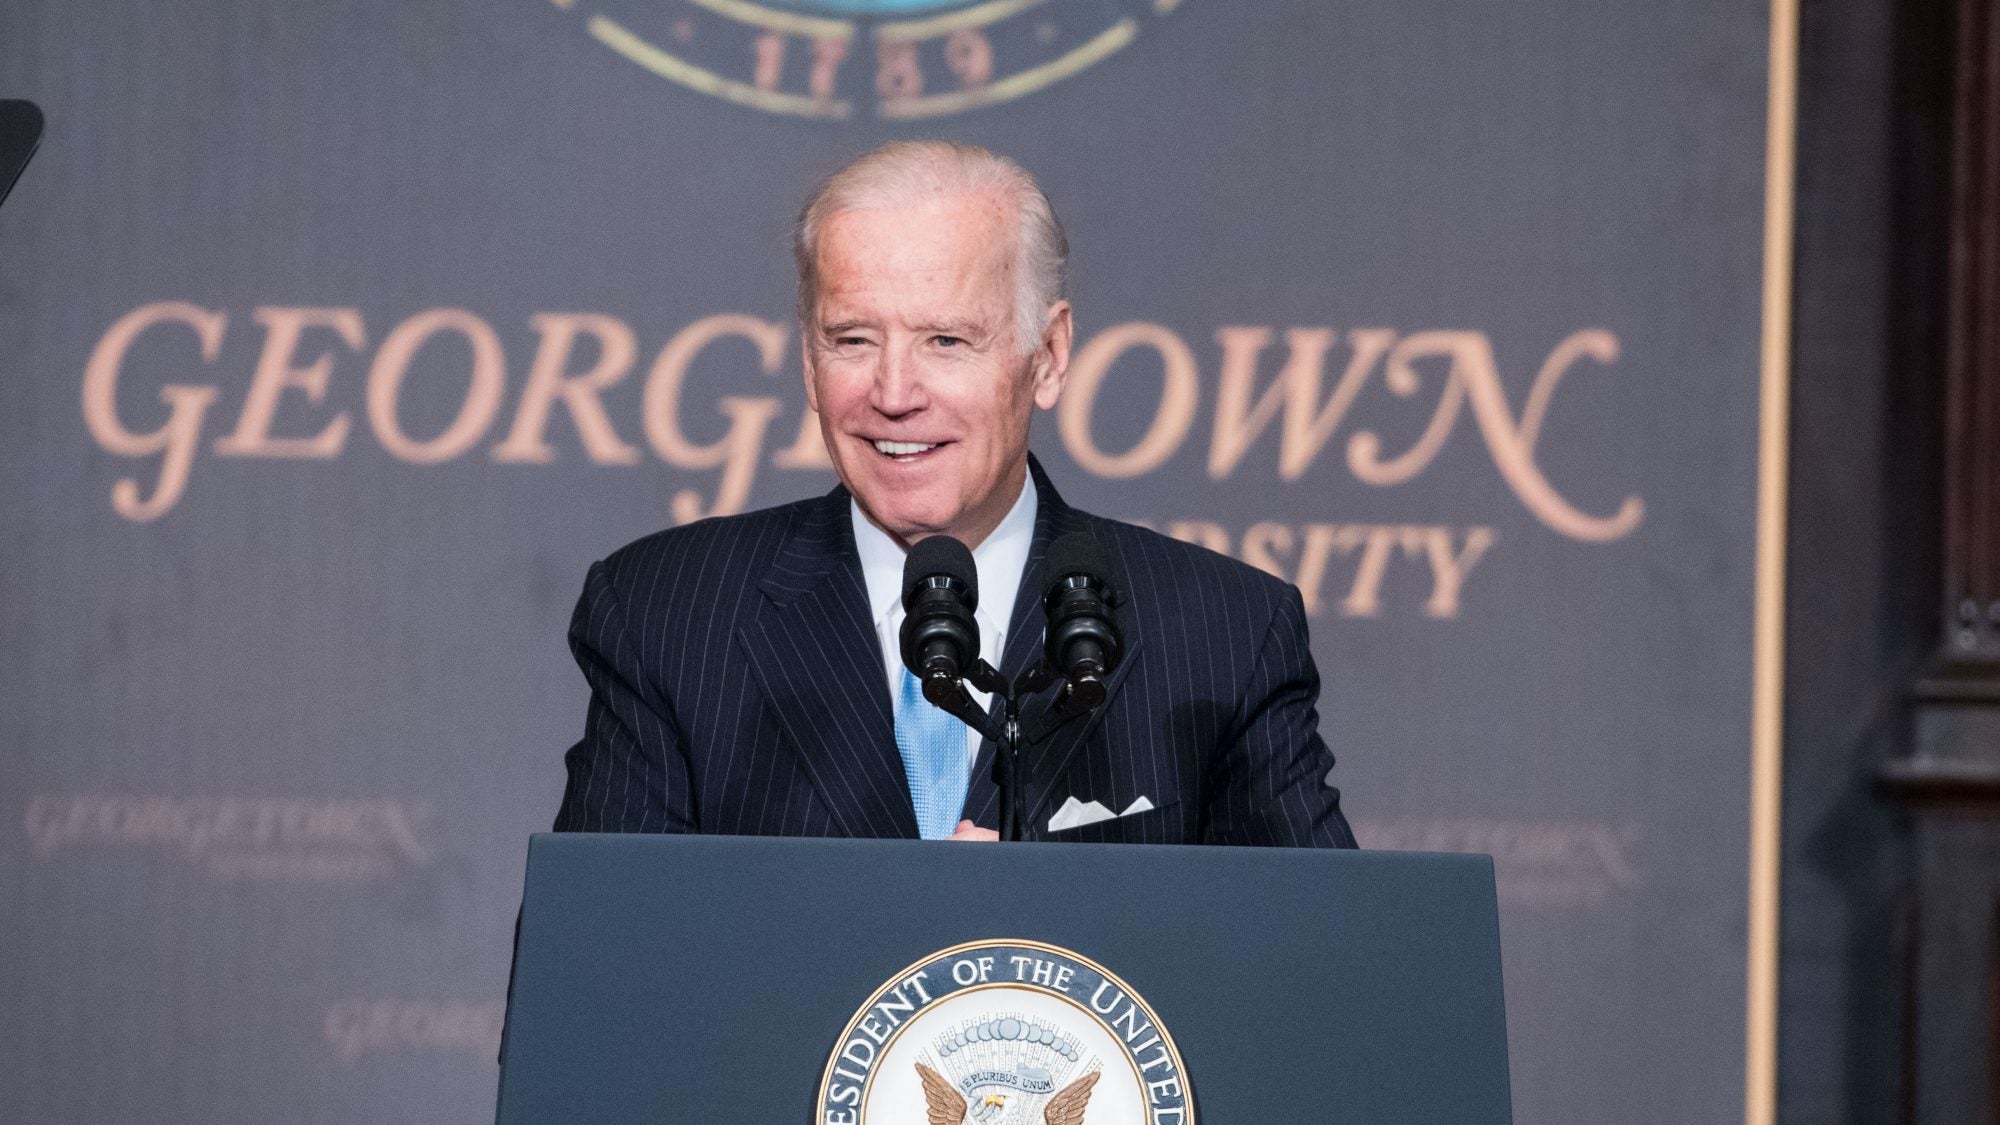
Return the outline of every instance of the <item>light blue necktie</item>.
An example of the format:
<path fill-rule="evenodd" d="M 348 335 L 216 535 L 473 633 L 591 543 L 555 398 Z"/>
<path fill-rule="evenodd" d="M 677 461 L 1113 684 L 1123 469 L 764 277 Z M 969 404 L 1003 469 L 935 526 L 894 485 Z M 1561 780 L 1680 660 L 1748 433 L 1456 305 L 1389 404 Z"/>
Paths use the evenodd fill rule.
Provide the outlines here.
<path fill-rule="evenodd" d="M 951 836 L 961 816 L 970 778 L 967 762 L 968 735 L 966 725 L 924 699 L 918 679 L 905 667 L 901 676 L 894 718 L 894 734 L 906 771 L 922 839 L 941 839 Z"/>

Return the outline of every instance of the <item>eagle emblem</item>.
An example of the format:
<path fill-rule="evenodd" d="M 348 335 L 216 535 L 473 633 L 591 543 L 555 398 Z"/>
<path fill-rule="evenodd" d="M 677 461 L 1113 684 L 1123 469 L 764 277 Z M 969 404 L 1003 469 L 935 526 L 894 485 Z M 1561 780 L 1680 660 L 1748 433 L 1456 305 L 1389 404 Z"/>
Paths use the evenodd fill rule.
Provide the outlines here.
<path fill-rule="evenodd" d="M 927 1110 L 927 1125 L 965 1125 L 970 1107 L 968 1099 L 941 1074 L 922 1062 L 915 1064 L 923 1086 Z M 1093 1071 L 1070 1083 L 1052 1096 L 1043 1108 L 1043 1125 L 1084 1125 L 1085 1112 L 1091 1091 L 1101 1076 L 1101 1072 Z M 988 1094 L 982 1098 L 981 1110 L 995 1109 L 1004 1111 L 1007 1100 L 1006 1095 Z"/>

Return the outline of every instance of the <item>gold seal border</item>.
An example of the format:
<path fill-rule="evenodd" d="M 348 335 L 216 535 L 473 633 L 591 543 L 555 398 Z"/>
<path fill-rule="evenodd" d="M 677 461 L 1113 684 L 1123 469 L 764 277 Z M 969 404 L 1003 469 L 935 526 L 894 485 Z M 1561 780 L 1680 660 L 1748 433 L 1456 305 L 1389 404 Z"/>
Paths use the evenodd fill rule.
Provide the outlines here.
<path fill-rule="evenodd" d="M 1053 84 L 1095 64 L 1129 44 L 1138 34 L 1138 22 L 1129 16 L 1119 20 L 1079 46 L 1052 60 L 1017 72 L 980 87 L 941 94 L 884 100 L 878 103 L 878 114 L 884 118 L 906 120 L 947 114 L 1013 100 Z"/>
<path fill-rule="evenodd" d="M 875 26 L 877 38 L 887 40 L 917 40 L 933 38 L 959 29 L 983 27 L 1042 5 L 1048 0 L 987 0 L 986 3 L 933 16 L 884 22 Z"/>
<path fill-rule="evenodd" d="M 852 106 L 847 100 L 825 99 L 761 89 L 752 84 L 729 78 L 685 60 L 660 48 L 606 16 L 593 14 L 586 23 L 587 32 L 606 46 L 653 73 L 690 89 L 725 100 L 775 113 L 842 119 L 851 116 Z"/>
<path fill-rule="evenodd" d="M 941 949 L 907 965 L 889 978 L 863 1003 L 833 1043 L 814 1106 L 814 1123 L 820 1121 L 841 1047 L 852 1038 L 864 1017 L 895 985 L 908 979 L 916 970 L 967 951 L 1005 947 L 1036 950 L 1068 958 L 1086 966 L 1117 987 L 1145 1014 L 1172 1058 L 1180 1086 L 1186 1125 L 1196 1125 L 1192 1083 L 1173 1036 L 1144 997 L 1123 979 L 1093 959 L 1064 947 L 1027 939 L 981 939 Z M 1109 1028 L 1109 1023 L 1064 993 L 1032 984 L 1004 983 L 965 986 L 950 995 L 995 989 L 1020 989 L 1042 992 L 1074 1005 L 1103 1027 Z M 876 1074 L 873 1064 L 862 1084 L 862 1097 L 856 1108 L 857 1123 L 866 1104 L 866 1093 Z M 882 1044 L 882 1054 L 921 1013 L 921 1008 Z M 1137 1072 L 1137 1062 L 1128 1055 L 1126 1060 Z M 1140 1087 L 1143 1093 L 1147 1085 L 1140 1075 Z M 947 997 L 940 995 L 931 1005 Z"/>
<path fill-rule="evenodd" d="M 764 89 L 685 59 L 600 12 L 585 18 L 586 33 L 614 52 L 655 75 L 702 94 L 776 114 L 839 120 L 852 119 L 856 107 L 850 100 Z M 1012 101 L 1067 79 L 1125 48 L 1139 35 L 1140 18 L 1126 14 L 1058 56 L 991 81 L 981 87 L 875 101 L 874 114 L 882 119 L 906 121 L 957 113 Z M 957 30 L 990 26 L 1040 8 L 1049 0 L 988 0 L 970 7 L 933 16 L 876 23 L 870 29 L 877 43 L 920 43 L 942 38 Z M 856 21 L 805 15 L 768 7 L 750 0 L 683 0 L 689 4 L 746 25 L 811 39 L 856 40 L 861 27 Z M 1152 14 L 1162 17 L 1176 10 L 1185 0 L 1152 0 Z M 557 8 L 574 11 L 579 0 L 550 0 Z"/>

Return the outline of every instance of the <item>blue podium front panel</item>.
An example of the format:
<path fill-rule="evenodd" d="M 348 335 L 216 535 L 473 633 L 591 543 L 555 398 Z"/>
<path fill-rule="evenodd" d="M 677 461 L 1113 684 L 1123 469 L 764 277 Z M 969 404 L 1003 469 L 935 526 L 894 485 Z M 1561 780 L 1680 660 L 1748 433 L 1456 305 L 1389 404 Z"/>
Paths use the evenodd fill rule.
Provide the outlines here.
<path fill-rule="evenodd" d="M 501 1084 L 500 1123 L 926 1125 L 925 1106 L 976 1124 L 1287 1125 L 1298 1122 L 1507 1124 L 1511 1117 L 1492 864 L 1486 857 L 1252 849 L 650 836 L 541 835 L 532 840 Z M 1010 982 L 1022 986 L 984 1020 L 969 1006 Z"/>

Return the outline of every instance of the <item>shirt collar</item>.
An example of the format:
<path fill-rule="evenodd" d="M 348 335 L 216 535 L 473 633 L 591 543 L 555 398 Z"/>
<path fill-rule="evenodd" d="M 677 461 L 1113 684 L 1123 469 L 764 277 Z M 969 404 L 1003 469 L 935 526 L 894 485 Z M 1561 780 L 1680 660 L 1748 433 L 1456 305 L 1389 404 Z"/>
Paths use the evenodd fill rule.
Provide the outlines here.
<path fill-rule="evenodd" d="M 981 595 L 976 615 L 992 630 L 1004 629 L 1011 616 L 1012 607 L 1031 550 L 1038 507 L 1038 494 L 1032 473 L 1026 473 L 1020 494 L 1002 521 L 973 552 Z M 850 498 L 850 515 L 857 550 L 866 584 L 872 621 L 879 626 L 900 608 L 905 551 L 896 541 L 866 518 L 855 499 Z"/>

